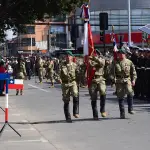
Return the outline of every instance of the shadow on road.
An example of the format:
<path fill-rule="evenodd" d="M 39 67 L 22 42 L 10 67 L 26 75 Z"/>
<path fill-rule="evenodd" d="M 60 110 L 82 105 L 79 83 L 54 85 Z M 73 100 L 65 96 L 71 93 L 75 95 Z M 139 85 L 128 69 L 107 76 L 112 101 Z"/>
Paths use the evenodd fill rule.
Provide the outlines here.
<path fill-rule="evenodd" d="M 54 124 L 63 123 L 67 123 L 66 120 L 54 120 L 50 121 L 44 121 L 30 122 L 8 122 L 11 124 L 17 124 L 24 125 L 28 124 L 32 125 L 41 124 Z M 94 121 L 92 122 L 96 121 L 100 121 L 111 120 L 118 120 L 121 118 L 117 117 L 116 118 L 114 117 L 110 118 L 101 118 L 98 120 L 93 120 L 93 118 L 79 119 L 74 120 L 76 119 L 72 119 L 73 124 L 75 122 L 83 122 Z M 1 121 L 0 124 L 3 124 Z M 127 118 L 125 119 L 130 119 L 128 118 Z"/>

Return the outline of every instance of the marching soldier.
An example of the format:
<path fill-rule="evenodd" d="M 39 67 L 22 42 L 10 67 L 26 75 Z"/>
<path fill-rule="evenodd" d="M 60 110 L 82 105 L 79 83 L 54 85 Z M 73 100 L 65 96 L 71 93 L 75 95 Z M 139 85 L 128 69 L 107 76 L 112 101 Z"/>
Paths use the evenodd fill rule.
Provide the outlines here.
<path fill-rule="evenodd" d="M 53 60 L 49 60 L 47 64 L 47 75 L 49 80 L 50 78 L 51 83 L 51 87 L 54 87 L 54 64 Z"/>
<path fill-rule="evenodd" d="M 118 53 L 117 56 L 118 57 L 116 61 L 112 63 L 111 74 L 111 78 L 114 82 L 116 86 L 117 97 L 118 99 L 120 111 L 120 117 L 121 119 L 125 119 L 125 115 L 124 100 L 126 94 L 128 95 L 127 99 L 128 105 L 128 113 L 133 114 L 134 114 L 133 107 L 133 87 L 137 78 L 137 76 L 134 64 L 130 60 L 126 58 L 125 53 L 126 55 L 126 50 L 122 48 Z"/>
<path fill-rule="evenodd" d="M 38 57 L 37 60 L 36 66 L 37 70 L 40 83 L 42 83 L 43 77 L 43 61 L 41 57 Z"/>
<path fill-rule="evenodd" d="M 97 102 L 97 92 L 101 93 L 100 94 L 100 112 L 102 117 L 106 117 L 105 107 L 106 95 L 106 85 L 104 75 L 105 59 L 104 59 L 101 57 L 93 56 L 91 56 L 89 57 L 90 61 L 90 66 L 95 68 L 95 74 L 92 80 L 92 82 L 89 88 L 89 91 L 91 99 L 91 103 L 93 114 L 93 116 L 94 120 L 98 120 Z"/>
<path fill-rule="evenodd" d="M 145 67 L 146 71 L 145 69 L 146 77 L 146 86 L 145 84 L 146 88 L 146 96 L 147 100 L 150 100 L 150 90 L 149 92 L 150 88 L 150 49 L 147 49 L 146 58 L 146 63 Z"/>
<path fill-rule="evenodd" d="M 64 112 L 66 119 L 67 122 L 72 122 L 71 119 L 71 117 L 69 109 L 70 96 L 72 95 L 73 97 L 73 115 L 75 118 L 79 118 L 79 104 L 78 93 L 78 89 L 76 79 L 77 73 L 78 75 L 77 68 L 76 64 L 72 62 L 72 56 L 68 56 L 70 55 L 68 53 L 66 57 L 66 62 L 65 62 L 61 65 L 60 72 L 60 76 L 62 88 L 62 95 L 64 103 Z"/>
<path fill-rule="evenodd" d="M 25 65 L 24 58 L 22 57 L 20 58 L 18 58 L 18 64 L 16 64 L 15 71 L 15 78 L 18 79 L 25 79 L 27 76 Z M 16 91 L 16 95 L 18 95 L 19 94 L 19 90 L 17 89 Z M 22 95 L 23 94 L 23 90 L 20 90 L 20 95 Z"/>

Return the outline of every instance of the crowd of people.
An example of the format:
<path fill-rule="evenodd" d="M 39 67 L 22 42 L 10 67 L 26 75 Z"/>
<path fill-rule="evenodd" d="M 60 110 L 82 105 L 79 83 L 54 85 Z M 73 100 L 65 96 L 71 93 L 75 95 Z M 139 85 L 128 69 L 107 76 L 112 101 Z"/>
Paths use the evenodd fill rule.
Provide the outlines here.
<path fill-rule="evenodd" d="M 43 79 L 50 80 L 51 88 L 55 87 L 55 82 L 61 83 L 62 91 L 62 99 L 64 103 L 64 112 L 66 119 L 66 121 L 71 122 L 71 117 L 69 109 L 70 96 L 74 97 L 73 98 L 73 116 L 78 119 L 79 115 L 79 86 L 83 88 L 88 87 L 91 100 L 91 105 L 93 112 L 93 117 L 96 121 L 98 118 L 97 101 L 98 97 L 97 93 L 100 92 L 100 112 L 102 117 L 108 116 L 105 110 L 106 96 L 106 92 L 107 84 L 115 85 L 116 89 L 115 93 L 118 99 L 119 106 L 120 110 L 120 118 L 123 119 L 125 118 L 125 110 L 124 105 L 125 95 L 127 94 L 128 109 L 128 113 L 134 114 L 133 107 L 133 98 L 150 100 L 150 49 L 131 49 L 131 52 L 127 51 L 126 47 L 121 47 L 123 48 L 119 49 L 114 58 L 112 54 L 108 56 L 103 56 L 101 53 L 88 57 L 89 66 L 87 71 L 86 61 L 83 57 L 77 58 L 73 58 L 68 52 L 67 55 L 60 58 L 54 58 L 35 56 L 37 57 L 26 57 L 20 56 L 17 58 L 6 59 L 5 61 L 1 59 L 0 64 L 0 73 L 4 73 L 6 72 L 11 73 L 14 78 L 21 79 L 26 79 L 30 80 L 32 76 L 38 76 L 39 83 L 43 83 Z M 92 77 L 90 85 L 88 85 L 87 78 L 87 72 L 92 68 L 94 68 L 95 72 L 93 77 Z M 1 81 L 0 87 L 1 89 L 1 95 L 4 95 L 4 82 Z M 23 94 L 23 90 L 16 90 L 16 95 Z"/>

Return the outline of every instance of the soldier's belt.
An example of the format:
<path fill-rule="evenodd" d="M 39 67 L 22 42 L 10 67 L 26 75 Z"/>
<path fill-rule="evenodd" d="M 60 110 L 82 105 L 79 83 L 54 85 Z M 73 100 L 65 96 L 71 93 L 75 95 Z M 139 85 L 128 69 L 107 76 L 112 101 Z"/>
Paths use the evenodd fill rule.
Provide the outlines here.
<path fill-rule="evenodd" d="M 68 80 L 70 81 L 62 81 L 62 83 L 67 84 L 68 84 L 75 81 L 76 80 L 70 80 L 72 81 Z"/>
<path fill-rule="evenodd" d="M 102 77 L 104 75 L 96 75 L 95 74 L 94 79 Z"/>
<path fill-rule="evenodd" d="M 117 79 L 123 79 L 130 78 L 130 76 L 116 76 Z"/>

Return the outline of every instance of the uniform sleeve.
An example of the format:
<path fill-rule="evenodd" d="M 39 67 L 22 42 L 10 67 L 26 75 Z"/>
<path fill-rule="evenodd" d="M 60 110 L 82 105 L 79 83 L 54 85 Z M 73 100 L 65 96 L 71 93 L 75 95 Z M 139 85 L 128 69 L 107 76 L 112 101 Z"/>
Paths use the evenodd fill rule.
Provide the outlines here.
<path fill-rule="evenodd" d="M 97 66 L 102 67 L 105 65 L 105 60 L 101 58 L 95 57 L 94 58 L 93 56 L 92 61 L 94 61 L 95 65 L 99 65 Z"/>
<path fill-rule="evenodd" d="M 23 65 L 23 72 L 26 77 L 27 75 L 25 65 Z"/>
<path fill-rule="evenodd" d="M 130 73 L 132 81 L 135 82 L 137 78 L 137 75 L 134 64 L 133 64 L 131 60 L 131 68 Z"/>
<path fill-rule="evenodd" d="M 115 77 L 116 79 L 115 74 L 115 63 L 114 60 L 110 66 L 110 70 L 109 74 L 110 72 L 109 77 L 112 82 L 115 82 Z"/>

